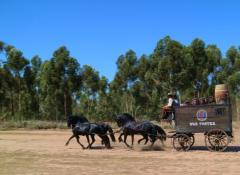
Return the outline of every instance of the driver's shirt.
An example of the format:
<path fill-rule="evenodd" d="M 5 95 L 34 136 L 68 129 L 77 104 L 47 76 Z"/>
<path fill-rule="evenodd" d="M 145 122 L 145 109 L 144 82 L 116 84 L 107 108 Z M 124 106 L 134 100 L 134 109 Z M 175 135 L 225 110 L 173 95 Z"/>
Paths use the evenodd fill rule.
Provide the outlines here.
<path fill-rule="evenodd" d="M 167 107 L 168 105 L 168 107 L 172 107 L 173 105 L 173 98 L 169 98 L 168 101 Z"/>

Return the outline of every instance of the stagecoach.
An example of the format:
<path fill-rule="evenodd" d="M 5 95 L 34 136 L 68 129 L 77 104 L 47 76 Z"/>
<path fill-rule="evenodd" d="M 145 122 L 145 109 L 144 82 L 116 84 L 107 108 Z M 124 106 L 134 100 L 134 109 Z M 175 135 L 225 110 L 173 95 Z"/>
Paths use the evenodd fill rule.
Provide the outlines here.
<path fill-rule="evenodd" d="M 191 105 L 175 107 L 175 131 L 171 132 L 172 143 L 174 148 L 178 151 L 182 150 L 186 151 L 190 149 L 194 145 L 195 139 L 194 134 L 199 133 L 203 133 L 205 137 L 205 144 L 207 148 L 211 151 L 224 151 L 228 146 L 232 139 L 232 122 L 231 103 L 225 104 L 215 104 L 195 105 Z"/>

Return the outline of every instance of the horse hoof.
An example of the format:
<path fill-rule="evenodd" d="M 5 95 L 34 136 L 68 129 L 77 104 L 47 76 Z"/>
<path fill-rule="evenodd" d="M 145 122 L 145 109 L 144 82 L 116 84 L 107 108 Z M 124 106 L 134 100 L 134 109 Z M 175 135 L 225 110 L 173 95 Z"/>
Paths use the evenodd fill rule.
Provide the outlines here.
<path fill-rule="evenodd" d="M 129 145 L 126 146 L 131 149 L 133 148 L 133 147 Z"/>

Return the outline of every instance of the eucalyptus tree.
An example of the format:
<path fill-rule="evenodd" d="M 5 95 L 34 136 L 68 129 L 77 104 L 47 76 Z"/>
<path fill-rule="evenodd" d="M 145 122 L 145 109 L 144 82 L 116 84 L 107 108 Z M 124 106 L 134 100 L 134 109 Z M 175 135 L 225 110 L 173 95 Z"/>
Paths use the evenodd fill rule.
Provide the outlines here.
<path fill-rule="evenodd" d="M 221 60 L 221 53 L 219 49 L 214 45 L 208 45 L 206 48 L 205 42 L 200 39 L 194 39 L 189 47 L 190 55 L 192 59 L 193 63 L 191 71 L 192 77 L 193 78 L 189 80 L 192 82 L 192 86 L 197 96 L 201 96 L 206 95 L 206 89 L 208 89 L 210 84 L 209 83 L 209 78 L 214 78 L 215 71 L 219 64 Z"/>
<path fill-rule="evenodd" d="M 42 104 L 44 113 L 49 113 L 46 115 L 50 117 L 54 114 L 56 120 L 63 119 L 64 115 L 65 119 L 68 114 L 72 113 L 72 102 L 74 94 L 80 87 L 80 66 L 78 62 L 75 58 L 71 57 L 69 52 L 66 47 L 62 46 L 53 53 L 53 56 L 50 61 L 46 61 L 42 64 L 41 68 L 40 81 L 40 87 Z M 52 112 L 46 112 L 50 110 Z M 54 111 L 53 109 L 54 106 Z"/>
<path fill-rule="evenodd" d="M 12 73 L 7 65 L 7 62 L 6 62 L 9 51 L 10 48 L 14 48 L 12 47 L 10 47 L 5 43 L 1 41 L 0 42 L 0 85 L 0 95 L 1 113 L 3 114 L 7 114 L 7 116 L 10 110 L 10 115 L 13 116 L 15 115 L 15 107 L 14 109 L 15 103 L 15 95 L 16 89 L 15 87 L 17 86 L 15 77 L 13 77 Z"/>
<path fill-rule="evenodd" d="M 40 71 L 39 80 L 40 94 L 41 92 L 40 99 L 40 107 L 41 115 L 45 117 L 45 119 L 53 119 L 58 120 L 57 106 L 55 103 L 56 99 L 55 98 L 55 92 L 58 87 L 57 88 L 57 84 L 55 84 L 55 76 L 56 76 L 53 63 L 52 61 L 45 61 L 41 64 Z"/>
<path fill-rule="evenodd" d="M 116 115 L 115 107 L 114 106 L 113 101 L 114 95 L 113 97 L 109 90 L 109 84 L 108 79 L 104 76 L 103 76 L 99 79 L 98 86 L 97 104 L 96 113 L 96 119 L 101 120 L 113 120 L 112 116 Z"/>
<path fill-rule="evenodd" d="M 240 88 L 240 50 L 237 48 L 232 46 L 228 49 L 226 54 L 226 58 L 222 59 L 221 60 L 220 62 L 218 71 L 216 73 L 216 79 L 217 83 L 224 83 L 228 84 L 230 89 L 229 89 L 232 94 L 232 95 L 236 95 L 239 92 Z"/>
<path fill-rule="evenodd" d="M 152 89 L 152 94 L 150 100 L 152 105 L 151 110 L 152 115 L 156 115 L 159 114 L 161 108 L 160 107 L 166 100 L 167 93 L 170 91 L 183 91 L 186 86 L 187 82 L 185 81 L 188 75 L 188 72 L 185 66 L 187 65 L 185 57 L 185 48 L 182 44 L 177 41 L 173 40 L 168 36 L 159 41 L 153 53 L 150 57 L 149 61 L 150 63 L 150 67 L 149 71 L 147 71 L 145 76 L 147 80 L 151 85 Z"/>
<path fill-rule="evenodd" d="M 33 104 L 34 102 L 33 107 L 34 105 L 33 110 L 34 111 L 37 113 L 35 115 L 38 119 L 40 116 L 40 94 L 41 96 L 40 87 L 40 75 L 41 71 L 40 73 L 41 68 L 42 60 L 38 55 L 35 55 L 31 60 L 31 73 L 32 73 L 34 77 L 33 88 L 34 95 Z"/>
<path fill-rule="evenodd" d="M 18 97 L 18 112 L 21 113 L 21 101 L 22 87 L 22 81 L 24 68 L 29 64 L 29 61 L 24 57 L 22 52 L 14 48 L 9 49 L 11 50 L 7 50 L 7 65 L 13 76 L 16 78 L 17 82 L 18 82 L 15 90 L 16 90 Z"/>
<path fill-rule="evenodd" d="M 89 117 L 93 117 L 95 109 L 96 103 L 97 102 L 96 100 L 99 89 L 99 83 L 100 81 L 99 72 L 98 72 L 90 66 L 88 65 L 84 65 L 82 69 L 82 89 L 81 93 L 80 102 L 82 109 Z"/>
<path fill-rule="evenodd" d="M 220 63 L 222 59 L 222 55 L 220 49 L 215 45 L 208 45 L 205 50 L 206 51 L 207 61 L 204 70 L 205 74 L 204 77 L 206 77 L 205 82 L 203 85 L 201 90 L 201 94 L 208 95 L 208 96 L 214 93 L 214 89 L 216 84 L 217 84 L 216 79 L 216 74 L 219 68 Z"/>
<path fill-rule="evenodd" d="M 118 68 L 113 81 L 111 83 L 110 88 L 115 98 L 113 99 L 114 101 L 113 103 L 117 104 L 118 103 L 116 111 L 123 111 L 133 113 L 133 112 L 135 105 L 135 100 L 131 93 L 129 91 L 134 84 L 137 79 L 137 75 L 138 67 L 137 69 L 138 61 L 136 54 L 133 50 L 128 50 L 124 55 L 120 55 L 116 63 Z"/>
<path fill-rule="evenodd" d="M 204 71 L 203 70 L 207 61 L 207 58 L 205 50 L 205 44 L 202 40 L 198 39 L 194 39 L 189 47 L 190 48 L 190 52 L 193 62 L 193 66 L 191 70 L 192 76 L 193 74 L 192 85 L 196 93 L 199 97 L 200 93 L 201 89 L 202 89 L 203 81 L 206 81 L 207 77 L 206 76 L 206 72 Z"/>

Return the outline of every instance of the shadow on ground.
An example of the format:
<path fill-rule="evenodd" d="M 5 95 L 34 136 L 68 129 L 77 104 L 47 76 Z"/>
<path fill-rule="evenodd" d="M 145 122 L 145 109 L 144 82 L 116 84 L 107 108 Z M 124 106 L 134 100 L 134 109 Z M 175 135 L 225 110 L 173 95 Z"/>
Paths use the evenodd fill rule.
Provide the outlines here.
<path fill-rule="evenodd" d="M 228 146 L 226 150 L 223 152 L 239 152 L 240 150 L 240 146 Z M 205 146 L 194 146 L 189 150 L 196 151 L 209 151 L 207 147 Z"/>

